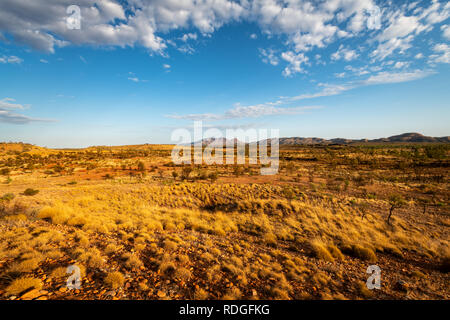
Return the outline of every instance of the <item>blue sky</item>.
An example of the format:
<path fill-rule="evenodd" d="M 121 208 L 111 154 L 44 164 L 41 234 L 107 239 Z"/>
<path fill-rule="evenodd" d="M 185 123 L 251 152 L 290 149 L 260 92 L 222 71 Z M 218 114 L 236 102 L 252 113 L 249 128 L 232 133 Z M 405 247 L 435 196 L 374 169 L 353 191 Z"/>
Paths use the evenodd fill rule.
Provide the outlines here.
<path fill-rule="evenodd" d="M 268 0 L 240 1 L 218 0 L 188 1 L 42 0 L 3 0 L 0 7 L 0 141 L 22 141 L 49 147 L 74 147 L 150 143 L 170 143 L 170 134 L 175 128 L 192 126 L 194 120 L 202 120 L 208 127 L 229 128 L 279 128 L 281 136 L 367 138 L 378 138 L 406 132 L 418 132 L 434 136 L 449 136 L 450 67 L 450 5 L 445 1 L 374 1 L 370 0 L 294 1 Z M 79 30 L 68 29 L 66 9 L 71 3 L 80 7 L 81 25 Z"/>

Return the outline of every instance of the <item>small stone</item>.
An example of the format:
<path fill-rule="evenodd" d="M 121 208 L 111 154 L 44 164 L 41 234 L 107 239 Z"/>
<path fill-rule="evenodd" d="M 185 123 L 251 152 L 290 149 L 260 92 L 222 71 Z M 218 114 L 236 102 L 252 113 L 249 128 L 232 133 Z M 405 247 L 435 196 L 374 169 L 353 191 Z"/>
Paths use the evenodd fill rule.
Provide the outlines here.
<path fill-rule="evenodd" d="M 21 299 L 26 300 L 31 300 L 36 298 L 40 296 L 41 295 L 39 291 L 40 290 L 34 289 L 30 291 L 29 291 L 23 295 L 22 294 Z"/>
<path fill-rule="evenodd" d="M 252 294 L 255 298 L 257 296 L 257 292 L 254 288 L 252 291 Z"/>
<path fill-rule="evenodd" d="M 63 293 L 64 292 L 66 292 L 67 288 L 66 287 L 62 287 L 58 290 Z"/>
<path fill-rule="evenodd" d="M 409 284 L 406 282 L 402 280 L 398 280 L 395 285 L 395 290 L 403 292 L 407 292 L 409 288 Z"/>
<path fill-rule="evenodd" d="M 166 293 L 162 291 L 159 290 L 157 293 L 157 296 L 161 298 L 162 298 L 166 297 Z"/>
<path fill-rule="evenodd" d="M 106 296 L 113 297 L 117 294 L 116 293 L 115 291 L 108 291 L 107 293 L 106 291 Z"/>

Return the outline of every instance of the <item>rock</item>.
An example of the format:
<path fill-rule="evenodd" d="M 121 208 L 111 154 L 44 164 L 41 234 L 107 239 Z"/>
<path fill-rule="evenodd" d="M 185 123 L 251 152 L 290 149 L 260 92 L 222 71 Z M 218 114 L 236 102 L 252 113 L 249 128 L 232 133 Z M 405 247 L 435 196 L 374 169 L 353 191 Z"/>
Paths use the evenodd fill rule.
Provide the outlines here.
<path fill-rule="evenodd" d="M 162 298 L 166 297 L 166 293 L 162 291 L 159 290 L 157 293 L 157 296 L 161 298 Z"/>
<path fill-rule="evenodd" d="M 62 287 L 58 290 L 63 293 L 66 292 L 67 288 L 66 287 Z"/>
<path fill-rule="evenodd" d="M 9 297 L 9 300 L 14 300 L 18 297 L 16 296 L 13 296 Z"/>
<path fill-rule="evenodd" d="M 36 298 L 42 295 L 37 289 L 32 289 L 34 290 L 29 291 L 21 296 L 21 299 L 26 300 L 31 300 Z"/>
<path fill-rule="evenodd" d="M 114 297 L 116 294 L 116 292 L 114 291 L 108 291 L 107 293 L 106 291 L 106 296 L 110 297 Z"/>
<path fill-rule="evenodd" d="M 257 295 L 257 291 L 254 289 L 252 289 L 252 294 L 255 298 Z"/>
<path fill-rule="evenodd" d="M 407 292 L 409 288 L 410 287 L 408 283 L 402 280 L 398 280 L 395 285 L 395 290 L 403 292 Z"/>

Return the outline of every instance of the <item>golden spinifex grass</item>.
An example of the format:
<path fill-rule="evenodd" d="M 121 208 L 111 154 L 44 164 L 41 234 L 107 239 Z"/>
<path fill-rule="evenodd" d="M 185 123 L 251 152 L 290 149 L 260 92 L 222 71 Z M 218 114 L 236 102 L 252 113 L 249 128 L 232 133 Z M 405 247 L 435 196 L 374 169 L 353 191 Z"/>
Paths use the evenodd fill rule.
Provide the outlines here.
<path fill-rule="evenodd" d="M 448 276 L 449 243 L 447 156 L 420 149 L 418 153 L 408 146 L 320 148 L 310 147 L 281 149 L 281 172 L 275 176 L 259 176 L 257 166 L 244 166 L 239 171 L 233 166 L 194 166 L 183 176 L 183 168 L 170 163 L 170 148 L 158 146 L 137 146 L 60 151 L 29 147 L 24 151 L 15 146 L 11 149 L 5 148 L 0 165 L 9 169 L 0 187 L 0 297 L 18 299 L 28 291 L 36 289 L 47 298 L 69 298 L 74 295 L 88 299 L 145 299 L 304 299 L 405 298 L 405 293 L 396 289 L 399 278 L 409 283 L 409 297 L 440 299 L 449 297 Z M 379 265 L 383 273 L 384 285 L 381 291 L 370 291 L 365 287 L 366 269 L 371 264 Z M 81 268 L 82 288 L 75 291 L 65 290 L 66 268 L 74 264 Z M 403 204 L 392 209 L 393 197 Z M 38 190 L 32 194 L 24 193 L 27 189 Z M 218 176 L 210 178 L 212 171 Z"/>

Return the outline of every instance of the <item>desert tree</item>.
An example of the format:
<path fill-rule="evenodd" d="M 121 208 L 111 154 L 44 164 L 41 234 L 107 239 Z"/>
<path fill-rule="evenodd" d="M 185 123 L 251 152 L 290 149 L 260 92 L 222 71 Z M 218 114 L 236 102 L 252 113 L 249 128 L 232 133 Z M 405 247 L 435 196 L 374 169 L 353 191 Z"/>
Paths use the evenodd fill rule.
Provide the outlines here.
<path fill-rule="evenodd" d="M 401 195 L 391 195 L 389 199 L 389 206 L 390 204 L 389 214 L 387 219 L 387 223 L 390 224 L 390 219 L 395 209 L 397 209 L 403 207 L 406 203 L 406 202 Z"/>

